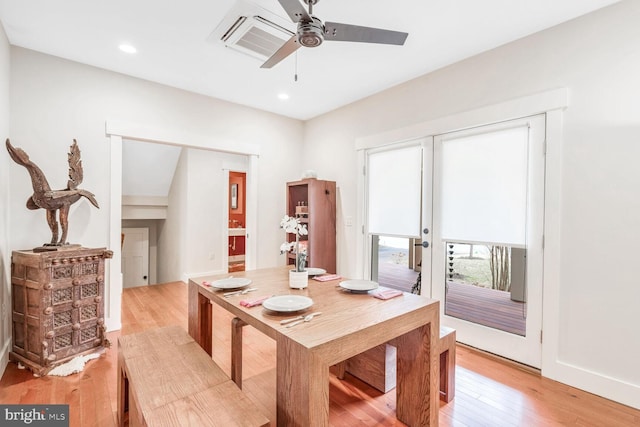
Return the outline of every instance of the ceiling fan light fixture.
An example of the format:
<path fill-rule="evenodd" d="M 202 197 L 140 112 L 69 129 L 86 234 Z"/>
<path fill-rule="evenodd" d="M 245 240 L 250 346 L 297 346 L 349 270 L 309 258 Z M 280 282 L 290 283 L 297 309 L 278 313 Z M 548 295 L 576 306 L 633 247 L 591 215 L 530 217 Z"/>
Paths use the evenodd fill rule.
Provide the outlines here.
<path fill-rule="evenodd" d="M 324 28 L 321 21 L 317 17 L 312 17 L 313 20 L 308 22 L 300 22 L 297 33 L 298 35 L 298 41 L 301 46 L 308 47 L 316 47 L 322 44 L 324 40 Z"/>

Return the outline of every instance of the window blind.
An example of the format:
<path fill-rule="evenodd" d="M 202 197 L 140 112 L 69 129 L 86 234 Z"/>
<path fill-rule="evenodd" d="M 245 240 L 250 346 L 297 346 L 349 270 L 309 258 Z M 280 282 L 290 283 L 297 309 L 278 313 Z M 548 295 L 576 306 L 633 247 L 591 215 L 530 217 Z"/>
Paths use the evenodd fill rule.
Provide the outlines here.
<path fill-rule="evenodd" d="M 467 136 L 457 137 L 453 134 L 442 136 L 441 162 L 442 168 L 441 192 L 442 196 L 441 214 L 442 220 L 442 236 L 445 241 L 474 242 L 481 242 L 524 247 L 526 233 L 528 158 L 528 125 L 518 127 Z"/>
<path fill-rule="evenodd" d="M 369 234 L 420 237 L 421 205 L 422 155 L 422 146 L 412 146 L 384 151 L 369 153 L 367 170 L 368 182 L 368 230 Z"/>

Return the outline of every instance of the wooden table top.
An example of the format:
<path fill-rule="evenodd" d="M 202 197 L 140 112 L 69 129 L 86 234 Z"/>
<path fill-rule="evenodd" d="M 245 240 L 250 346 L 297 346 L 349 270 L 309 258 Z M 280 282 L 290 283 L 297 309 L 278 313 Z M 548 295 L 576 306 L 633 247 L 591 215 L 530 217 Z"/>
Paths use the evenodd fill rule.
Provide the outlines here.
<path fill-rule="evenodd" d="M 245 295 L 237 295 L 224 298 L 223 294 L 229 290 L 221 290 L 202 284 L 229 277 L 228 275 L 206 276 L 189 279 L 200 287 L 199 292 L 206 295 L 211 300 L 267 335 L 275 339 L 281 334 L 307 348 L 324 353 L 323 357 L 339 362 L 360 352 L 365 341 L 371 347 L 385 342 L 428 322 L 426 313 L 439 310 L 439 302 L 423 296 L 405 293 L 401 296 L 386 300 L 375 298 L 371 293 L 353 293 L 342 290 L 338 285 L 343 279 L 324 282 L 317 281 L 310 278 L 308 288 L 300 290 L 288 287 L 288 273 L 290 266 L 233 273 L 233 277 L 245 277 L 253 281 L 248 287 L 258 289 Z M 302 295 L 313 299 L 313 306 L 300 312 L 288 313 L 273 312 L 261 306 L 247 308 L 238 304 L 242 300 L 255 300 L 261 297 L 274 295 Z M 303 323 L 290 328 L 280 324 L 281 320 L 314 312 L 323 312 L 320 316 L 315 317 L 312 321 Z M 352 346 L 350 341 L 355 335 L 360 342 Z"/>

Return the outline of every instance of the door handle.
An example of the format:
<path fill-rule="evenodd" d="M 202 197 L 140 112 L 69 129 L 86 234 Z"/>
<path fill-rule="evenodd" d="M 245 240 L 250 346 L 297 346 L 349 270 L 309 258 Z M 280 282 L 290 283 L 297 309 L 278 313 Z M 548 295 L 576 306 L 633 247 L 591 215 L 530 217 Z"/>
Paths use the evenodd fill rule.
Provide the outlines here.
<path fill-rule="evenodd" d="M 423 241 L 421 244 L 422 247 L 424 248 L 428 248 L 429 246 L 429 242 L 427 241 Z"/>

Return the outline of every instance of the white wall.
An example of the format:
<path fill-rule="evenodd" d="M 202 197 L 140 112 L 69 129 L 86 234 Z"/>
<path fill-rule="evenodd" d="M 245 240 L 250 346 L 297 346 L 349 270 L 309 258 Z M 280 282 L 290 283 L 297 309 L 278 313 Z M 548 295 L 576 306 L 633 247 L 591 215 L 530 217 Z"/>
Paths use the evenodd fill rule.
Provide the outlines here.
<path fill-rule="evenodd" d="M 186 210 L 187 192 L 188 156 L 187 149 L 182 149 L 171 183 L 168 197 L 167 218 L 162 224 L 159 231 L 159 246 L 158 259 L 159 263 L 158 276 L 159 283 L 164 283 L 182 280 L 182 273 L 185 269 L 186 263 L 186 240 L 182 237 L 185 236 L 187 215 Z"/>
<path fill-rule="evenodd" d="M 10 201 L 9 160 L 8 155 L 2 155 L 0 159 L 0 372 L 3 372 L 8 362 L 8 355 L 11 343 L 11 330 L 10 269 L 11 246 L 9 240 L 10 224 L 9 199 Z M 10 47 L 2 25 L 0 23 L 0 133 L 3 144 L 6 137 L 10 136 L 9 128 L 10 112 Z M 2 151 L 7 151 L 3 146 Z"/>
<path fill-rule="evenodd" d="M 228 246 L 223 240 L 223 230 L 227 228 L 225 211 L 226 205 L 226 186 L 222 185 L 224 180 L 223 168 L 225 163 L 246 164 L 247 158 L 240 155 L 188 148 L 182 150 L 170 189 L 167 219 L 162 222 L 159 235 L 160 240 L 159 251 L 159 283 L 181 280 L 185 281 L 190 277 L 211 274 L 218 274 L 226 272 L 226 266 L 222 264 L 225 258 L 222 252 L 228 250 Z"/>
<path fill-rule="evenodd" d="M 12 142 L 26 151 L 43 170 L 54 188 L 65 186 L 67 172 L 66 153 L 73 137 L 77 139 L 81 149 L 85 175 L 82 187 L 94 192 L 102 207 L 98 210 L 83 201 L 71 206 L 69 240 L 88 246 L 106 245 L 107 240 L 109 176 L 109 144 L 105 134 L 105 121 L 119 121 L 176 129 L 216 141 L 253 144 L 260 146 L 259 205 L 278 206 L 278 212 L 266 211 L 260 216 L 258 238 L 264 243 L 258 251 L 258 267 L 277 264 L 279 257 L 279 217 L 284 205 L 284 182 L 292 177 L 289 167 L 300 159 L 303 124 L 299 121 L 103 70 L 12 46 L 12 96 Z M 19 214 L 13 227 L 20 231 L 12 235 L 12 246 L 29 249 L 47 240 L 50 236 L 43 211 L 26 211 L 23 203 L 30 194 L 30 182 L 25 170 L 17 165 L 10 168 L 14 189 L 10 210 Z"/>
<path fill-rule="evenodd" d="M 640 1 L 630 0 L 509 44 L 429 74 L 307 122 L 305 132 L 305 168 L 315 168 L 323 179 L 335 179 L 340 187 L 338 272 L 346 277 L 354 274 L 357 230 L 344 226 L 344 217 L 356 215 L 357 175 L 354 142 L 356 138 L 383 133 L 446 116 L 561 87 L 569 88 L 570 105 L 564 114 L 562 147 L 554 147 L 557 180 L 546 183 L 559 193 L 559 232 L 552 230 L 546 238 L 557 242 L 560 256 L 545 260 L 545 269 L 558 272 L 545 285 L 545 296 L 558 294 L 558 301 L 545 300 L 545 341 L 543 345 L 543 374 L 635 407 L 640 408 L 640 323 L 637 318 L 640 296 L 637 266 L 637 244 L 640 240 L 640 100 Z"/>

